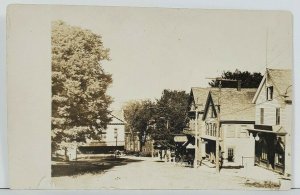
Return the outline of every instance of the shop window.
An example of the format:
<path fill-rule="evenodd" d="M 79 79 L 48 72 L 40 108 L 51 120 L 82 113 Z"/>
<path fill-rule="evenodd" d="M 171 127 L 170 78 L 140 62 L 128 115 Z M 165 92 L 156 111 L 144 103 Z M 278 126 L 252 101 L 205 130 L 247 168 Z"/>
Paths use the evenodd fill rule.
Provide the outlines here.
<path fill-rule="evenodd" d="M 281 154 L 275 153 L 275 164 L 280 165 L 284 165 L 284 158 L 283 154 Z"/>
<path fill-rule="evenodd" d="M 261 159 L 263 160 L 267 160 L 268 159 L 268 155 L 267 150 L 268 152 L 267 148 L 267 144 L 264 143 L 262 146 L 262 150 Z"/>
<path fill-rule="evenodd" d="M 234 162 L 234 148 L 228 148 L 228 162 Z"/>

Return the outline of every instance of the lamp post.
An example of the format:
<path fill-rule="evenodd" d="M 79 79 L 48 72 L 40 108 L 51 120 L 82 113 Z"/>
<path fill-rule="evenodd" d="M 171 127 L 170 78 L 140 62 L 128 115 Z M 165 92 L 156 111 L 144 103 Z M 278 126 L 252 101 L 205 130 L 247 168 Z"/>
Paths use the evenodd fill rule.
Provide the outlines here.
<path fill-rule="evenodd" d="M 114 137 L 116 140 L 116 144 L 115 157 L 117 157 L 117 143 L 118 133 L 117 129 L 118 130 L 116 127 L 114 130 Z"/>

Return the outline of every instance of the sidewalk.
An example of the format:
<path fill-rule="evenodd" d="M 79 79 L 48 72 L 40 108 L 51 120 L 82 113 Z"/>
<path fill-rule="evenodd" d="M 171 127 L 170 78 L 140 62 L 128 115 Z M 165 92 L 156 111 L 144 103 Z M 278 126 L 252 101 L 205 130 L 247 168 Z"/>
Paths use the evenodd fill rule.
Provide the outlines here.
<path fill-rule="evenodd" d="M 244 180 L 246 184 L 250 185 L 273 186 L 280 187 L 281 190 L 286 190 L 291 188 L 291 180 L 285 179 L 284 180 L 283 176 L 277 173 L 263 168 L 258 166 L 254 166 L 250 165 L 252 166 L 245 166 L 244 168 L 230 169 L 225 168 L 221 169 L 219 175 L 224 177 L 225 176 L 238 177 Z M 217 174 L 215 166 L 210 166 L 207 164 L 203 164 L 200 166 L 198 166 L 196 170 L 198 170 L 201 172 L 205 172 L 211 174 Z M 180 166 L 185 167 L 182 165 L 173 163 L 169 163 L 174 165 L 175 166 Z"/>

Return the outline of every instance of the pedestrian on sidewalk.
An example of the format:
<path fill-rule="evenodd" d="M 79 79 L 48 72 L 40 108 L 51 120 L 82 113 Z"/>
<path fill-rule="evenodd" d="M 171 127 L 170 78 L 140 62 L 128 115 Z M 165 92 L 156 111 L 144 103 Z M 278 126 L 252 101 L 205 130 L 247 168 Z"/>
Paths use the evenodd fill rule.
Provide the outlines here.
<path fill-rule="evenodd" d="M 162 160 L 162 150 L 161 149 L 159 150 L 160 160 Z"/>

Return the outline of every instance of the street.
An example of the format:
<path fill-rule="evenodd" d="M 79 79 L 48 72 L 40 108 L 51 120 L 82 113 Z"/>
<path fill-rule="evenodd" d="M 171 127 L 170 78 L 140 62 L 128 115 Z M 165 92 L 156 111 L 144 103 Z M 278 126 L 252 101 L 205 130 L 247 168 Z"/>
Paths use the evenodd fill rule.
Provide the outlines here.
<path fill-rule="evenodd" d="M 158 158 L 144 157 L 124 156 L 116 159 L 116 162 L 111 161 L 109 165 L 105 162 L 100 161 L 96 157 L 77 163 L 81 164 L 88 161 L 92 163 L 89 166 L 97 164 L 103 165 L 103 168 L 95 166 L 95 169 L 99 169 L 98 171 L 94 170 L 82 170 L 82 172 L 76 175 L 60 174 L 54 174 L 52 178 L 52 186 L 56 189 L 69 189 L 73 188 L 80 189 L 273 189 L 271 190 L 282 188 L 282 182 L 280 188 L 280 183 L 276 175 L 273 174 L 269 176 L 265 176 L 270 172 L 266 172 L 256 178 L 243 169 L 224 169 L 219 173 L 215 173 L 215 169 L 209 168 L 205 166 L 201 166 L 196 169 L 182 165 L 171 163 L 173 162 L 161 162 Z M 74 173 L 74 169 L 70 172 Z M 81 170 L 81 168 L 75 170 Z M 73 164 L 72 166 L 77 166 Z"/>

